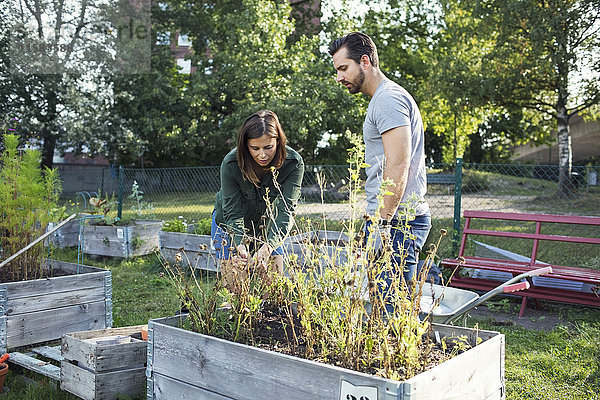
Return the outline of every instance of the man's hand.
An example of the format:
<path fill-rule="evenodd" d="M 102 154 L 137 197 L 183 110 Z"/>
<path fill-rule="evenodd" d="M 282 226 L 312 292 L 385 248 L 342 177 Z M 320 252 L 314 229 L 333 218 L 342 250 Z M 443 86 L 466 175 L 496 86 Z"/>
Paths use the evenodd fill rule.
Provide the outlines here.
<path fill-rule="evenodd" d="M 374 254 L 378 255 L 382 253 L 385 248 L 390 244 L 391 236 L 391 223 L 382 223 L 376 224 L 372 223 L 369 228 L 369 241 L 372 245 L 371 250 Z"/>

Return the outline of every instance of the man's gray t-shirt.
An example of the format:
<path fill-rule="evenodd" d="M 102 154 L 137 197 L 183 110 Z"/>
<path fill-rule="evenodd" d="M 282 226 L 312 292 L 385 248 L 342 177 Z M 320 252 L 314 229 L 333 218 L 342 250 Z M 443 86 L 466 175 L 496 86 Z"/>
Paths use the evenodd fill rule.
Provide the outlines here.
<path fill-rule="evenodd" d="M 409 93 L 399 85 L 388 79 L 384 79 L 379 85 L 369 104 L 363 128 L 363 136 L 365 144 L 365 162 L 370 165 L 366 169 L 367 177 L 365 188 L 367 196 L 367 214 L 374 215 L 380 203 L 377 198 L 383 178 L 384 152 L 382 140 L 382 134 L 394 128 L 404 126 L 411 126 L 411 137 L 410 164 L 407 185 L 399 208 L 399 212 L 409 200 L 417 199 L 414 205 L 417 215 L 429 214 L 429 207 L 424 198 L 427 189 L 424 149 L 424 135 L 422 119 L 417 104 Z"/>

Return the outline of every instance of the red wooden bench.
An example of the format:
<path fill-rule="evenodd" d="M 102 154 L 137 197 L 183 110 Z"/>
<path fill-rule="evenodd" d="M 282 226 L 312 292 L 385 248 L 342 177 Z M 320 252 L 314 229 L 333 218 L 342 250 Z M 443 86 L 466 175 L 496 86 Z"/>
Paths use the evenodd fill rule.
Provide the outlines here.
<path fill-rule="evenodd" d="M 464 213 L 465 223 L 458 257 L 454 259 L 444 259 L 441 263 L 442 268 L 457 268 L 450 281 L 451 286 L 471 289 L 488 291 L 499 285 L 497 280 L 470 277 L 460 273 L 460 269 L 469 268 L 484 270 L 508 272 L 514 276 L 542 267 L 551 266 L 553 271 L 544 277 L 556 278 L 588 284 L 591 289 L 586 292 L 552 287 L 536 286 L 531 278 L 527 278 L 531 288 L 514 294 L 523 296 L 519 317 L 523 317 L 528 298 L 541 299 L 600 307 L 600 270 L 547 264 L 537 260 L 538 246 L 540 241 L 551 241 L 573 243 L 582 243 L 600 245 L 600 238 L 549 234 L 542 233 L 542 224 L 556 223 L 595 226 L 600 226 L 600 217 L 495 212 L 466 210 Z M 532 252 L 527 262 L 464 255 L 468 235 L 476 235 L 533 240 Z M 535 223 L 535 232 L 531 233 L 507 231 L 499 231 L 476 229 L 471 228 L 471 221 L 474 219 L 513 221 L 522 221 L 526 223 Z"/>

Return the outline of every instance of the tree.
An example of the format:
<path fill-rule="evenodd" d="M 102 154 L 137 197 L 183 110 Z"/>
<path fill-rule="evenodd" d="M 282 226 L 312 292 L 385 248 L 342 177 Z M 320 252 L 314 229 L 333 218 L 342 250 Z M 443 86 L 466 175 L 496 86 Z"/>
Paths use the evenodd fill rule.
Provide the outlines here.
<path fill-rule="evenodd" d="M 143 2 L 137 1 L 134 5 L 126 0 L 120 2 L 117 6 L 101 0 L 90 0 L 82 2 L 73 0 L 51 1 L 15 0 L 0 3 L 4 25 L 9 26 L 10 36 L 8 42 L 3 41 L 2 54 L 8 54 L 7 61 L 8 68 L 1 70 L 1 75 L 5 119 L 8 115 L 20 118 L 31 139 L 42 147 L 42 165 L 51 166 L 56 146 L 66 140 L 66 124 L 75 116 L 81 93 L 83 82 L 104 83 L 108 81 L 91 78 L 110 72 L 128 73 L 147 66 L 144 44 L 149 43 L 146 30 L 148 21 Z M 96 126 L 93 119 L 89 125 Z M 88 95 L 94 89 L 87 89 Z"/>
<path fill-rule="evenodd" d="M 548 1 L 528 0 L 479 0 L 473 2 L 474 16 L 481 19 L 480 34 L 493 38 L 493 43 L 482 59 L 481 70 L 491 101 L 500 106 L 514 108 L 524 108 L 546 116 L 546 122 L 551 122 L 558 130 L 559 161 L 559 192 L 566 196 L 572 193 L 571 175 L 572 155 L 569 120 L 573 115 L 588 110 L 600 103 L 600 63 L 597 58 L 600 51 L 600 0 L 552 0 Z"/>
<path fill-rule="evenodd" d="M 318 53 L 319 43 L 316 36 L 295 35 L 295 26 L 291 17 L 291 7 L 287 2 L 263 0 L 228 0 L 197 3 L 171 1 L 169 8 L 180 24 L 181 32 L 189 35 L 193 44 L 192 64 L 198 68 L 190 77 L 184 94 L 189 100 L 192 123 L 184 135 L 195 138 L 194 150 L 203 163 L 218 164 L 226 152 L 233 148 L 239 128 L 247 116 L 260 109 L 269 108 L 277 113 L 292 145 L 310 162 L 316 161 L 320 151 L 319 142 L 326 133 L 336 138 L 348 129 L 359 130 L 364 106 L 362 100 L 351 97 L 332 79 L 333 71 L 329 57 Z"/>

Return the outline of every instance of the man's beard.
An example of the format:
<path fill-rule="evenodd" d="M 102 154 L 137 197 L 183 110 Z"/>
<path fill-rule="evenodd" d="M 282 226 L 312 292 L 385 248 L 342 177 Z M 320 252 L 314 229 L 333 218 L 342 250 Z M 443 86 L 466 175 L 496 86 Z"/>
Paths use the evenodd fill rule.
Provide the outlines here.
<path fill-rule="evenodd" d="M 352 83 L 350 87 L 348 89 L 350 94 L 355 94 L 360 92 L 362 88 L 363 82 L 364 84 L 365 75 L 363 70 L 359 68 L 359 73 L 358 80 L 356 83 Z"/>

